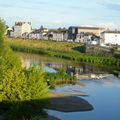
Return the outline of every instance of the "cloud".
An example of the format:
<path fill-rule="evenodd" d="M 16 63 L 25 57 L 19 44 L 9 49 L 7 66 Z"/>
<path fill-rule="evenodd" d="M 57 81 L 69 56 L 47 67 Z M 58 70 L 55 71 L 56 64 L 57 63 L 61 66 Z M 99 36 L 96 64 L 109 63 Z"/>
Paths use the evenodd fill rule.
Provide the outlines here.
<path fill-rule="evenodd" d="M 22 5 L 18 5 L 10 4 L 1 4 L 0 7 L 5 8 L 14 8 L 27 9 L 31 9 L 33 7 L 28 7 L 27 5 L 27 7 Z"/>
<path fill-rule="evenodd" d="M 102 27 L 111 28 L 115 28 L 115 24 L 112 22 L 107 22 L 103 23 L 100 23 L 99 26 Z"/>
<path fill-rule="evenodd" d="M 103 4 L 102 2 L 102 6 L 103 6 L 108 9 L 115 10 L 113 11 L 118 11 L 119 13 L 120 9 L 120 3 L 116 3 L 108 2 L 104 2 Z"/>
<path fill-rule="evenodd" d="M 56 20 L 54 21 L 53 22 L 53 23 L 58 24 L 64 23 L 60 20 Z"/>

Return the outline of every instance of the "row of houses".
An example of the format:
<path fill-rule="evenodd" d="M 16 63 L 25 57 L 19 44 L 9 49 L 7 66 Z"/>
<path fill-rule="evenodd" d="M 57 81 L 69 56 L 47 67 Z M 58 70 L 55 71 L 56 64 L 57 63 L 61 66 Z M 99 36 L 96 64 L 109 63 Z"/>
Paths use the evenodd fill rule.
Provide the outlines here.
<path fill-rule="evenodd" d="M 8 28 L 8 32 L 7 32 L 8 37 L 22 38 L 35 39 L 43 39 L 47 40 L 62 41 L 70 41 L 77 42 L 88 43 L 93 45 L 97 45 L 97 44 L 101 45 L 114 44 L 114 45 L 116 44 L 120 45 L 120 31 L 114 30 L 116 31 L 112 31 L 105 29 L 107 28 L 95 27 L 80 27 L 72 26 L 67 29 L 59 30 L 50 30 L 46 29 L 42 31 L 39 30 L 41 29 L 36 29 L 32 30 L 32 26 L 30 22 L 16 22 L 13 28 Z"/>

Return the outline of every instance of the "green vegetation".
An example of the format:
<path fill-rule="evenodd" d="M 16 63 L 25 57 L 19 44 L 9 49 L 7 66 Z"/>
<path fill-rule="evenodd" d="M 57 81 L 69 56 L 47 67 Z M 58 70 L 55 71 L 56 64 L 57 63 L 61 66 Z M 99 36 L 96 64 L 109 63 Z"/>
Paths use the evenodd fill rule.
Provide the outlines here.
<path fill-rule="evenodd" d="M 0 105 L 2 106 L 2 109 L 7 109 L 8 113 L 6 120 L 24 120 L 21 118 L 26 117 L 26 119 L 30 119 L 34 116 L 35 112 L 33 114 L 33 110 L 31 110 L 35 108 L 38 112 L 38 106 L 40 110 L 45 104 L 46 106 L 46 104 L 48 100 L 48 89 L 47 84 L 44 78 L 44 73 L 42 69 L 43 68 L 39 68 L 33 67 L 27 70 L 22 68 L 20 60 L 15 56 L 11 49 L 5 46 L 1 46 L 2 50 L 0 48 L 0 58 L 1 56 L 0 63 L 0 74 L 1 92 L 1 101 Z M 41 116 L 41 112 L 39 109 L 40 114 Z M 10 115 L 9 117 L 9 113 L 11 113 Z M 22 111 L 21 112 L 21 113 L 18 112 Z M 26 116 L 27 113 L 27 118 Z"/>
<path fill-rule="evenodd" d="M 113 74 L 120 78 L 120 71 L 113 71 Z"/>
<path fill-rule="evenodd" d="M 18 51 L 24 52 L 31 53 L 41 54 L 51 56 L 62 58 L 72 60 L 79 62 L 83 62 L 95 64 L 100 64 L 104 65 L 113 66 L 119 67 L 120 65 L 120 59 L 116 59 L 111 57 L 107 57 L 95 55 L 91 55 L 79 52 L 82 50 L 80 50 L 81 46 L 83 49 L 83 44 L 75 43 L 60 42 L 44 41 L 33 40 L 13 39 L 8 39 L 7 37 L 5 41 L 13 50 Z"/>
<path fill-rule="evenodd" d="M 48 88 L 47 83 L 45 80 L 43 69 L 44 68 L 35 67 L 37 66 L 27 69 L 27 70 L 22 68 L 21 62 L 19 59 L 10 48 L 5 45 L 3 41 L 4 39 L 4 23 L 1 19 L 0 21 L 0 66 L 0 114 L 3 114 L 4 112 L 4 116 L 5 120 L 41 120 L 43 116 L 44 115 L 45 115 L 44 111 L 42 109 L 48 102 Z"/>
<path fill-rule="evenodd" d="M 4 36 L 6 28 L 6 26 L 4 20 L 3 21 L 0 17 L 0 44 L 2 44 L 4 40 Z"/>
<path fill-rule="evenodd" d="M 60 84 L 71 83 L 69 84 L 76 83 L 74 82 L 78 79 L 73 75 L 68 75 L 65 70 L 61 68 L 58 72 L 54 73 L 45 73 L 45 78 L 47 82 L 50 87 L 50 88 L 54 88 L 56 85 Z"/>

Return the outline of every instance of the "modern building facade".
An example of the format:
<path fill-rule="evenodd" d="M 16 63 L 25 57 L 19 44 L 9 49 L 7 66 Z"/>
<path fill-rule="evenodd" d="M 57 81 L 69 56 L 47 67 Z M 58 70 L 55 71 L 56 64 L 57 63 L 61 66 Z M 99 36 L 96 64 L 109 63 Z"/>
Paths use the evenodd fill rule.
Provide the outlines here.
<path fill-rule="evenodd" d="M 107 44 L 120 45 L 120 31 L 104 31 L 106 32 L 101 33 L 101 37 L 100 44 Z"/>
<path fill-rule="evenodd" d="M 100 33 L 104 32 L 106 29 L 105 28 L 95 27 L 77 27 L 71 26 L 73 27 L 69 27 L 68 32 L 68 39 L 72 39 L 74 42 L 76 38 L 77 38 L 78 34 L 85 33 L 96 35 L 96 36 L 100 36 Z"/>

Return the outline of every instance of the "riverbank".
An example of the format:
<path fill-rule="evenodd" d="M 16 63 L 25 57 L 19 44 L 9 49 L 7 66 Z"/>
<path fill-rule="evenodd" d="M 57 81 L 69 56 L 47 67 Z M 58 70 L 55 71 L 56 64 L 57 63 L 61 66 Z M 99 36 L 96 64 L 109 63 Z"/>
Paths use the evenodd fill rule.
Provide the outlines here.
<path fill-rule="evenodd" d="M 35 40 L 20 39 L 6 38 L 5 43 L 11 47 L 14 51 L 19 51 L 28 53 L 32 53 L 46 55 L 54 57 L 62 58 L 71 60 L 79 62 L 83 62 L 95 64 L 100 64 L 104 65 L 120 67 L 120 59 L 116 59 L 111 57 L 107 57 L 95 55 L 93 55 L 82 53 L 83 49 L 84 49 L 83 44 L 76 43 L 58 42 L 49 41 L 45 41 L 39 40 L 41 41 Z"/>

